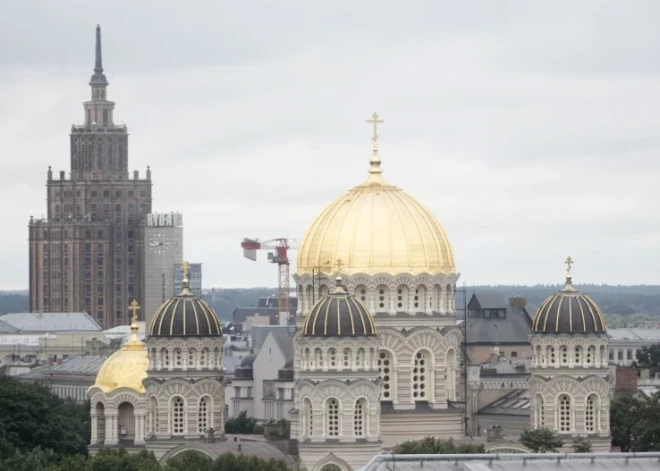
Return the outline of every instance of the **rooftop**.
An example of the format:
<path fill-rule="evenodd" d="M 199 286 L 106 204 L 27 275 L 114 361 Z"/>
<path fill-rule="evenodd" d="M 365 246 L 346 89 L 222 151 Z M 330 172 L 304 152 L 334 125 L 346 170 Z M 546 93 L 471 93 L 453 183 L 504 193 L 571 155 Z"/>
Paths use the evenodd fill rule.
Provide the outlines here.
<path fill-rule="evenodd" d="M 646 340 L 651 341 L 660 341 L 660 329 L 625 328 L 613 328 L 606 331 L 613 340 L 619 340 L 642 341 Z"/>
<path fill-rule="evenodd" d="M 593 470 L 616 471 L 657 471 L 660 467 L 660 453 L 652 452 L 648 453 L 558 453 L 536 454 L 499 454 L 447 455 L 397 455 L 383 454 L 375 456 L 368 464 L 363 467 L 361 471 L 390 471 L 394 469 L 398 471 L 582 471 Z"/>
<path fill-rule="evenodd" d="M 90 316 L 84 312 L 63 313 L 49 312 L 47 313 L 8 313 L 1 316 L 0 321 L 1 321 L 22 332 L 43 332 L 72 331 L 102 331 L 101 326 Z"/>

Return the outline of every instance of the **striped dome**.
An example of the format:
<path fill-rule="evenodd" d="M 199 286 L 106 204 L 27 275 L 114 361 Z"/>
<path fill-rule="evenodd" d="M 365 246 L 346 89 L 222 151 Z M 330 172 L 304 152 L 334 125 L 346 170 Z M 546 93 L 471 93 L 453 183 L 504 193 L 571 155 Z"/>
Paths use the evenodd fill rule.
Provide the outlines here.
<path fill-rule="evenodd" d="M 152 337 L 195 337 L 222 336 L 221 324 L 215 312 L 207 302 L 191 293 L 185 282 L 184 287 L 179 295 L 165 302 L 156 312 L 151 322 L 148 335 Z"/>
<path fill-rule="evenodd" d="M 532 332 L 539 334 L 551 333 L 558 334 L 595 334 L 606 333 L 607 329 L 605 319 L 597 304 L 588 296 L 576 290 L 572 285 L 572 280 L 569 276 L 563 289 L 547 298 L 537 312 L 532 327 Z"/>
<path fill-rule="evenodd" d="M 372 336 L 376 335 L 374 320 L 366 306 L 359 300 L 347 292 L 340 279 L 338 279 L 336 288 L 329 294 L 318 301 L 310 311 L 305 320 L 303 327 L 303 336 L 323 337 Z"/>

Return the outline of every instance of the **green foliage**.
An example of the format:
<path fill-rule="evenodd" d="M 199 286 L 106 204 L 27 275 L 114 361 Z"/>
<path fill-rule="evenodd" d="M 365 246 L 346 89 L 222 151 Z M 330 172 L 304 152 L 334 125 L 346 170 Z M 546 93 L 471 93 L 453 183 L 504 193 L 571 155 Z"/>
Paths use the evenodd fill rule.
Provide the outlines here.
<path fill-rule="evenodd" d="M 197 451 L 185 451 L 170 459 L 165 467 L 166 471 L 213 471 L 213 460 L 209 457 Z"/>
<path fill-rule="evenodd" d="M 649 368 L 652 376 L 655 372 L 660 371 L 660 344 L 650 345 L 650 347 L 644 346 L 636 352 L 636 362 L 639 367 L 645 368 Z"/>
<path fill-rule="evenodd" d="M 401 443 L 393 448 L 392 453 L 397 454 L 464 454 L 485 453 L 485 449 L 483 444 L 455 444 L 451 437 L 448 441 L 437 439 L 434 437 L 428 437 L 417 441 L 412 440 Z"/>
<path fill-rule="evenodd" d="M 540 453 L 557 452 L 562 447 L 564 443 L 554 430 L 546 428 L 538 428 L 540 429 L 528 430 L 524 430 L 520 436 L 520 440 L 522 444 L 531 450 L 536 453 Z"/>
<path fill-rule="evenodd" d="M 12 453 L 15 449 L 21 451 L 30 451 L 37 447 L 54 450 L 63 455 L 86 454 L 89 430 L 89 406 L 77 404 L 72 401 L 63 401 L 41 385 L 20 382 L 8 377 L 1 377 L 0 383 L 0 458 Z"/>
<path fill-rule="evenodd" d="M 288 465 L 282 460 L 276 460 L 272 459 L 268 460 L 261 459 L 255 456 L 239 455 L 235 455 L 228 453 L 222 455 L 215 460 L 212 470 L 217 471 L 288 471 L 289 469 Z"/>
<path fill-rule="evenodd" d="M 225 423 L 225 432 L 229 434 L 263 434 L 264 430 L 263 425 L 257 424 L 257 419 L 247 416 L 247 411 L 241 411 L 238 416 L 239 417 L 227 419 Z"/>
<path fill-rule="evenodd" d="M 575 437 L 572 442 L 573 452 L 578 453 L 588 453 L 592 452 L 592 446 L 590 442 L 586 438 L 582 437 Z"/>
<path fill-rule="evenodd" d="M 162 468 L 152 453 L 143 450 L 137 454 L 131 455 L 123 448 L 115 448 L 113 449 L 101 449 L 98 454 L 89 460 L 87 470 L 90 471 L 161 471 Z"/>
<path fill-rule="evenodd" d="M 612 400 L 610 417 L 611 423 L 612 441 L 613 445 L 618 446 L 625 452 L 637 452 L 660 451 L 660 391 L 649 398 L 636 398 L 629 396 L 623 396 Z"/>

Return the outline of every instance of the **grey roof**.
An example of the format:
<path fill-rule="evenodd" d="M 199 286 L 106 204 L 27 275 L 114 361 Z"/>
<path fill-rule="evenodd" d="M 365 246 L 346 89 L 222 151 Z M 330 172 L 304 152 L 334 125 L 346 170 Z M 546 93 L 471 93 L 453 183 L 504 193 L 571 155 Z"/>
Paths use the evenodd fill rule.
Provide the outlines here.
<path fill-rule="evenodd" d="M 504 299 L 500 293 L 475 293 L 472 298 L 468 304 L 469 306 L 473 301 L 473 300 L 477 302 L 482 309 L 503 309 L 507 308 L 507 304 Z"/>
<path fill-rule="evenodd" d="M 658 470 L 660 453 L 655 452 L 649 453 L 590 453 L 504 454 L 442 455 L 390 455 L 384 454 L 378 455 L 362 468 L 362 471 L 382 471 L 395 469 L 399 471 L 588 471 L 596 470 L 613 471 L 645 471 Z"/>
<path fill-rule="evenodd" d="M 29 373 L 20 377 L 23 379 L 36 379 L 49 378 L 53 375 L 84 376 L 96 377 L 101 367 L 108 357 L 104 356 L 82 355 L 76 355 L 65 360 L 60 364 L 55 364 L 51 366 L 46 365 L 35 368 Z"/>
<path fill-rule="evenodd" d="M 291 326 L 286 326 L 274 325 L 266 326 L 256 325 L 252 327 L 251 335 L 252 337 L 252 346 L 256 352 L 259 350 L 263 344 L 267 336 L 271 332 L 281 332 L 285 335 L 288 336 L 292 335 L 292 331 L 295 328 Z M 283 352 L 285 351 L 283 348 Z"/>
<path fill-rule="evenodd" d="M 467 343 L 470 344 L 523 344 L 528 345 L 532 322 L 525 308 L 516 308 L 509 305 L 506 310 L 506 318 L 468 318 L 467 335 Z"/>
<path fill-rule="evenodd" d="M 282 330 L 283 329 L 275 330 L 270 332 L 283 354 L 285 361 L 287 361 L 293 358 L 293 343 L 290 330 L 289 328 Z"/>
<path fill-rule="evenodd" d="M 234 372 L 236 368 L 240 367 L 242 361 L 242 357 L 228 356 L 224 355 L 226 356 L 223 356 L 223 366 L 228 373 L 230 373 Z"/>
<path fill-rule="evenodd" d="M 499 356 L 497 359 L 487 361 L 481 365 L 481 375 L 485 376 L 493 373 L 499 375 L 527 375 L 531 374 L 531 367 L 532 359 L 521 359 L 513 361 Z"/>
<path fill-rule="evenodd" d="M 8 313 L 1 316 L 0 320 L 23 332 L 46 332 L 69 331 L 102 331 L 101 326 L 90 316 L 84 312 L 62 313 L 49 312 L 47 313 Z"/>
<path fill-rule="evenodd" d="M 614 340 L 629 340 L 633 341 L 650 340 L 660 340 L 660 329 L 625 328 L 612 328 L 607 330 L 608 335 Z"/>
<path fill-rule="evenodd" d="M 5 322 L 1 320 L 0 321 L 0 333 L 14 333 L 18 332 L 18 329 Z"/>
<path fill-rule="evenodd" d="M 449 405 L 447 408 L 437 409 L 432 408 L 427 402 L 415 402 L 415 409 L 394 409 L 392 402 L 386 401 L 381 401 L 381 414 L 419 414 L 440 413 L 438 414 L 447 413 L 455 413 L 458 411 Z"/>
<path fill-rule="evenodd" d="M 499 415 L 530 416 L 530 391 L 527 389 L 519 389 L 511 392 L 479 410 L 478 414 Z"/>

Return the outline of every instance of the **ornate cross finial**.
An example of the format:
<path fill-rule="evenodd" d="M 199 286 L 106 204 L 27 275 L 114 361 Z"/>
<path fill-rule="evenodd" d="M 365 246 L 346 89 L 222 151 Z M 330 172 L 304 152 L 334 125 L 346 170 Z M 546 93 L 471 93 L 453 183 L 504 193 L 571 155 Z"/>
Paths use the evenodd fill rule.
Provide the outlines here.
<path fill-rule="evenodd" d="M 573 260 L 570 256 L 566 259 L 565 263 L 567 267 L 566 273 L 568 278 L 571 278 L 571 269 L 574 262 L 573 261 Z"/>
<path fill-rule="evenodd" d="M 371 119 L 366 121 L 368 123 L 373 125 L 373 135 L 372 140 L 374 151 L 377 151 L 378 147 L 378 124 L 383 124 L 385 120 L 379 119 L 378 113 L 374 112 Z"/>
<path fill-rule="evenodd" d="M 129 310 L 133 311 L 132 312 L 132 322 L 136 324 L 138 317 L 137 311 L 141 308 L 140 307 L 136 300 L 134 299 L 129 306 Z"/>
<path fill-rule="evenodd" d="M 182 270 L 182 278 L 184 279 L 188 279 L 189 269 L 189 263 L 186 261 L 184 261 L 181 266 Z"/>
<path fill-rule="evenodd" d="M 341 259 L 337 259 L 336 263 L 337 267 L 337 271 L 340 276 L 341 273 L 341 269 L 343 265 L 343 263 Z"/>

